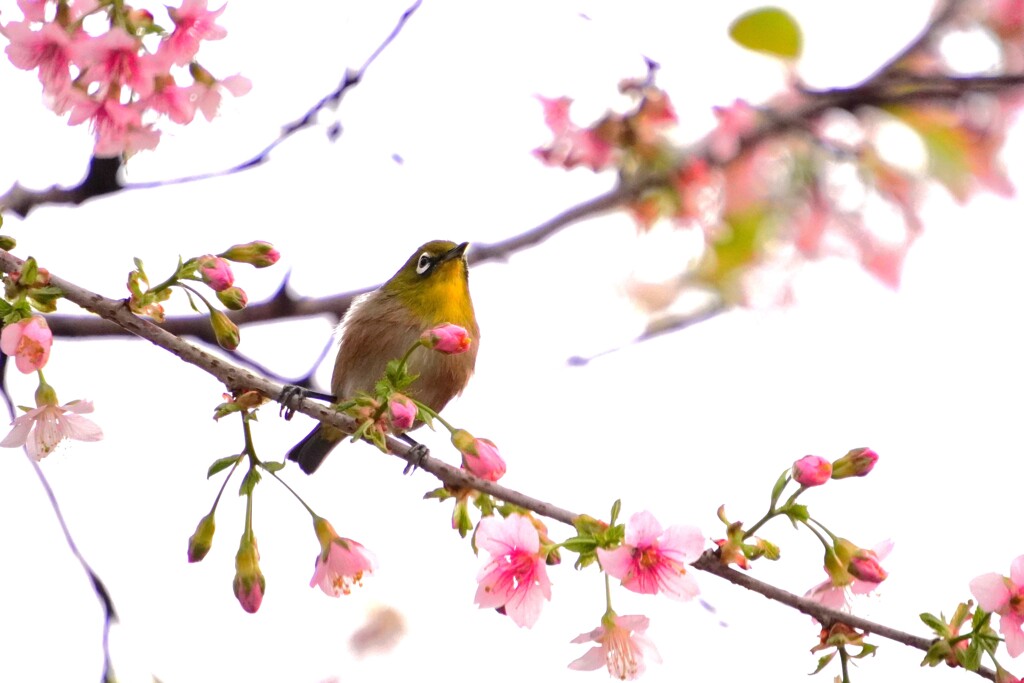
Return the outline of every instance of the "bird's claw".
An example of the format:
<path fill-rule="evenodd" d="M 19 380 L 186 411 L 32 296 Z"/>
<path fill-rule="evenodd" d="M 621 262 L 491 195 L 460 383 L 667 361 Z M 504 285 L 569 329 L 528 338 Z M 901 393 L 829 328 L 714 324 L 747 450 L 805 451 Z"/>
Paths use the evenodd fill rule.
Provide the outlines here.
<path fill-rule="evenodd" d="M 295 385 L 285 385 L 280 393 L 277 400 L 281 405 L 279 413 L 286 421 L 291 420 L 295 413 L 298 402 L 308 397 L 308 392 L 305 388 Z"/>
<path fill-rule="evenodd" d="M 421 465 L 423 461 L 429 454 L 429 449 L 423 444 L 416 443 L 412 445 L 412 448 L 408 451 L 407 456 L 408 463 L 403 470 L 403 474 L 407 475 L 412 473 Z"/>

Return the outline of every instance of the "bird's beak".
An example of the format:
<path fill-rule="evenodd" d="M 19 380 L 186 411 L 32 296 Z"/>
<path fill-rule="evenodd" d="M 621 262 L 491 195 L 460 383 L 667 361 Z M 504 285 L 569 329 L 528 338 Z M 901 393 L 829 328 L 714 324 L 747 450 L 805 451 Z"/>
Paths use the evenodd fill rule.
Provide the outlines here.
<path fill-rule="evenodd" d="M 462 258 L 469 246 L 469 242 L 464 242 L 442 255 L 438 262 L 441 263 L 455 259 Z"/>

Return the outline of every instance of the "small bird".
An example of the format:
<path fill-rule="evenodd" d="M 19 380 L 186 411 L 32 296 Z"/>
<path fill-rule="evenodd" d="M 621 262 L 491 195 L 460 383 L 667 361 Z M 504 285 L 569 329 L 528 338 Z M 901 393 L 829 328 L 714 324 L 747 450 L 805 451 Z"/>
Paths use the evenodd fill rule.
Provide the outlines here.
<path fill-rule="evenodd" d="M 449 355 L 419 349 L 409 360 L 409 372 L 418 376 L 406 393 L 438 412 L 454 397 L 462 392 L 474 371 L 479 342 L 479 331 L 468 287 L 468 266 L 465 255 L 468 244 L 437 240 L 422 245 L 390 279 L 379 288 L 356 299 L 341 323 L 341 340 L 332 378 L 331 389 L 339 401 L 354 397 L 359 391 L 371 393 L 384 374 L 389 361 L 402 358 L 424 331 L 443 323 L 451 323 L 465 328 L 471 338 L 471 347 L 461 354 Z M 306 437 L 289 451 L 287 458 L 297 462 L 304 472 L 312 474 L 333 448 L 347 435 L 343 431 L 319 423 Z"/>

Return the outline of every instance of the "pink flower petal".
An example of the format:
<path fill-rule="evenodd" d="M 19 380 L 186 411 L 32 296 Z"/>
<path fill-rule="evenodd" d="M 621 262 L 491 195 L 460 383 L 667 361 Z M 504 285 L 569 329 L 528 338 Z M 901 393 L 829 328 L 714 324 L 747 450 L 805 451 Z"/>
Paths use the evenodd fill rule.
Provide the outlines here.
<path fill-rule="evenodd" d="M 987 573 L 972 580 L 969 585 L 971 592 L 983 610 L 991 612 L 999 612 L 1005 609 L 1009 601 L 1011 594 L 1004 577 L 995 573 Z"/>

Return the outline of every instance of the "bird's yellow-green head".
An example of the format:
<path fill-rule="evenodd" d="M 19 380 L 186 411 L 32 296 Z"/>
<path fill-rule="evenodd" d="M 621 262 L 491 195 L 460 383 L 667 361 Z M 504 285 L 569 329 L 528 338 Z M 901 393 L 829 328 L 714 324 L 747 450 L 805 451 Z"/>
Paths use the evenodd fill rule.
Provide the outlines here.
<path fill-rule="evenodd" d="M 475 326 L 475 317 L 468 287 L 468 266 L 465 255 L 469 243 L 456 244 L 450 241 L 436 240 L 427 243 L 418 248 L 382 288 L 388 294 L 396 297 L 427 325 L 449 322 L 463 326 Z"/>

